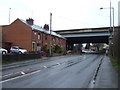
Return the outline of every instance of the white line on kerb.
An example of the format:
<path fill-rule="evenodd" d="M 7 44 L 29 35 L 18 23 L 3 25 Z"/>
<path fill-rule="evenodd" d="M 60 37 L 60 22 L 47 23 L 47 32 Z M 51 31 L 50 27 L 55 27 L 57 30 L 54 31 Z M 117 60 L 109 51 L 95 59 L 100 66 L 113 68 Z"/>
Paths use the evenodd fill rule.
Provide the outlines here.
<path fill-rule="evenodd" d="M 93 88 L 95 84 L 95 80 L 92 80 L 88 88 Z"/>

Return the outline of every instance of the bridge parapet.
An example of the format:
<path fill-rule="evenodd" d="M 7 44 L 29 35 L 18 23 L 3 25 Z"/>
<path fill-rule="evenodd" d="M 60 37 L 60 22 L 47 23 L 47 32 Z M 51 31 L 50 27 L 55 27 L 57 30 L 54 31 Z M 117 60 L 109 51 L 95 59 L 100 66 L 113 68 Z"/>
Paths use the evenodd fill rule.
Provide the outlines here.
<path fill-rule="evenodd" d="M 109 27 L 105 27 L 107 28 L 94 28 L 80 29 L 73 29 L 67 30 L 63 30 L 55 31 L 60 34 L 64 34 L 77 33 L 87 33 L 100 32 L 109 32 Z"/>

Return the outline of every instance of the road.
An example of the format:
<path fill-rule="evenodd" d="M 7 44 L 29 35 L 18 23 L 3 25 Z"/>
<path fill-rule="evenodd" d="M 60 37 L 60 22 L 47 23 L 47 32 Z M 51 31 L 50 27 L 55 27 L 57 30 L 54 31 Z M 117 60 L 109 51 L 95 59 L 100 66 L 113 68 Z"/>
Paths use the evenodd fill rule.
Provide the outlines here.
<path fill-rule="evenodd" d="M 91 54 L 85 54 L 83 55 L 71 55 L 55 57 L 52 57 L 47 60 L 40 62 L 30 64 L 22 66 L 23 67 L 17 67 L 9 69 L 3 70 L 3 81 L 1 81 L 3 88 L 87 88 L 92 80 L 95 73 L 96 69 L 98 66 L 100 62 L 100 61 L 103 57 L 103 55 Z"/>

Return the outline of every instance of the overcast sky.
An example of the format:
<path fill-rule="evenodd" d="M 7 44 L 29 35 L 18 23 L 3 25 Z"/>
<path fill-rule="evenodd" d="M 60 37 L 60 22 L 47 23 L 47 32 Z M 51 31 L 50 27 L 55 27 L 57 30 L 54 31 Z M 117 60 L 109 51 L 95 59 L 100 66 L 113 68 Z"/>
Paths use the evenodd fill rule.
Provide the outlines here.
<path fill-rule="evenodd" d="M 108 9 L 100 10 L 100 7 L 109 7 L 110 5 L 110 0 L 1 0 L 0 5 L 0 13 L 1 11 L 0 18 L 0 25 L 8 25 L 9 23 L 9 8 L 11 8 L 10 13 L 10 20 L 12 23 L 15 19 L 19 18 L 25 20 L 28 18 L 32 18 L 34 19 L 34 23 L 37 25 L 43 26 L 45 24 L 49 24 L 50 14 L 51 11 L 52 13 L 52 29 L 55 30 L 62 30 L 71 29 L 88 28 L 103 27 L 110 26 L 109 20 L 110 16 L 110 10 Z M 116 27 L 118 24 L 118 1 L 120 1 L 120 0 L 111 0 L 112 4 L 112 8 L 113 6 L 115 10 L 115 22 L 114 20 Z"/>

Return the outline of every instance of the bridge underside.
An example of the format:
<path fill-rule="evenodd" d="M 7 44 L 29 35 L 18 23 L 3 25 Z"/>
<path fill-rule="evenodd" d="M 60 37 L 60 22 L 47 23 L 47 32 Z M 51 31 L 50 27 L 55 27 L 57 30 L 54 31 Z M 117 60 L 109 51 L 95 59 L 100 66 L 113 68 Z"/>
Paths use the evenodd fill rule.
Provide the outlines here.
<path fill-rule="evenodd" d="M 96 36 L 94 37 L 67 37 L 66 40 L 67 38 L 67 43 L 79 44 L 80 43 L 108 43 L 108 36 Z"/>
<path fill-rule="evenodd" d="M 65 38 L 67 39 L 67 46 L 66 44 L 67 50 L 73 50 L 74 44 L 88 43 L 107 43 L 108 45 L 109 40 L 108 36 L 96 36 L 98 37 L 94 36 L 96 37 L 69 37 Z"/>

